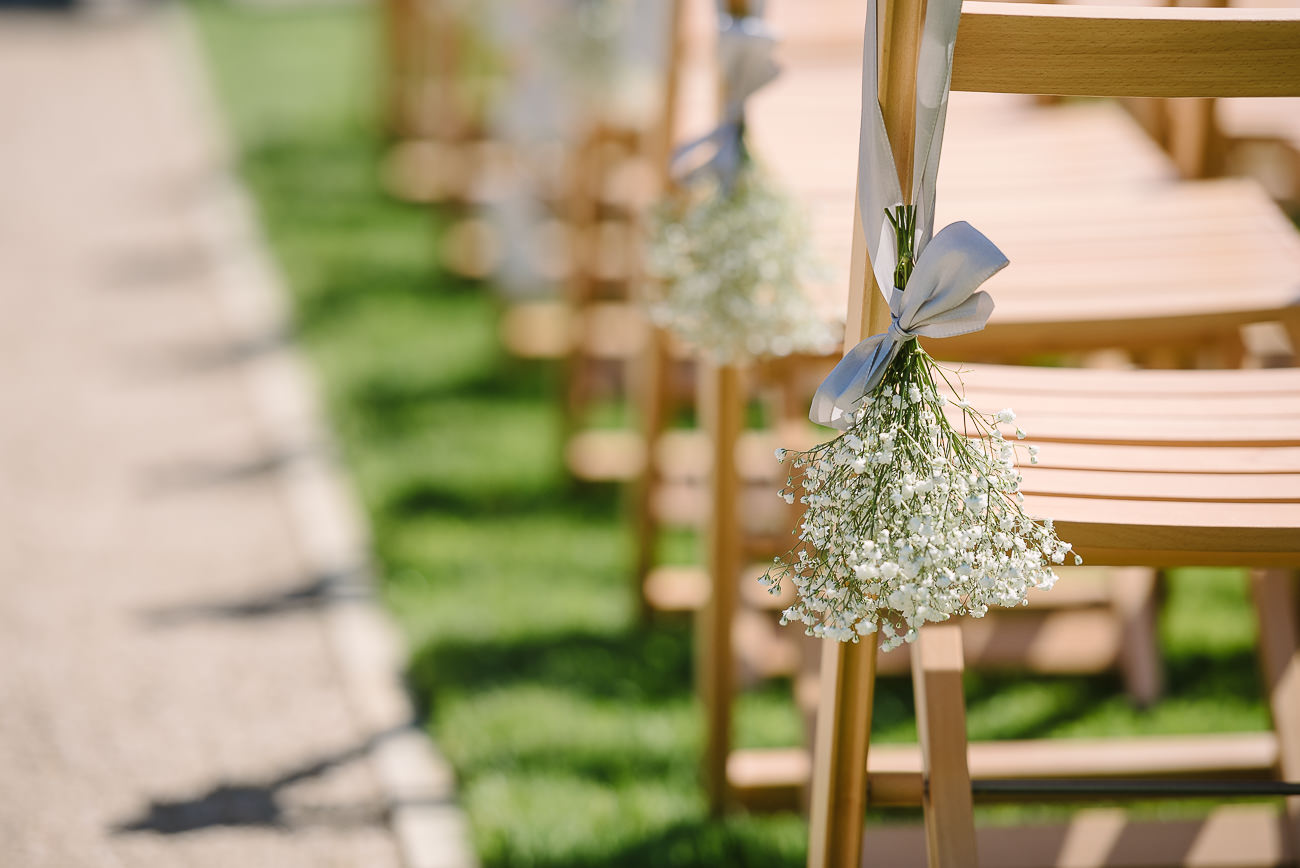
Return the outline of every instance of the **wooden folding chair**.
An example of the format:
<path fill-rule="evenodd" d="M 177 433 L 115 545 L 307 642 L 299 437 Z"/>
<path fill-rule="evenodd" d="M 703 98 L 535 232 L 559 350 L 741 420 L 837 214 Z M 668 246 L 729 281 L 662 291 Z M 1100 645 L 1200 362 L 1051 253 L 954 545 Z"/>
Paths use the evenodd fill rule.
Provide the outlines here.
<path fill-rule="evenodd" d="M 443 0 L 387 0 L 384 6 L 384 124 L 393 141 L 384 165 L 388 189 L 395 195 L 413 202 L 465 202 L 473 198 L 474 182 L 500 158 L 487 132 L 486 108 L 478 94 L 491 88 L 469 76 L 464 64 L 480 22 L 476 22 L 468 7 L 460 8 Z"/>
<path fill-rule="evenodd" d="M 578 123 L 581 133 L 564 158 L 562 190 L 553 206 L 566 252 L 563 273 L 556 275 L 563 287 L 559 298 L 513 303 L 503 313 L 500 330 L 505 349 L 522 358 L 559 359 L 565 365 L 564 388 L 566 463 L 576 478 L 588 481 L 627 481 L 635 478 L 643 460 L 628 428 L 590 431 L 586 413 L 601 399 L 635 401 L 637 365 L 650 334 L 645 315 L 634 299 L 644 277 L 641 256 L 644 211 L 666 189 L 668 160 L 675 137 L 682 35 L 678 0 L 671 0 L 663 13 L 665 56 L 661 95 L 651 123 L 631 126 L 595 113 Z"/>
<path fill-rule="evenodd" d="M 1300 424 L 1295 413 L 1300 380 L 1295 372 L 1099 372 L 980 367 L 966 377 L 972 402 L 1009 400 L 1060 465 L 1026 474 L 1027 510 L 1056 517 L 1058 529 L 1090 563 L 1124 565 L 1236 564 L 1267 568 L 1254 579 L 1261 615 L 1261 648 L 1275 722 L 1269 743 L 1235 743 L 1234 759 L 1244 768 L 1273 768 L 1291 781 L 1300 776 L 1300 665 L 1290 578 L 1280 571 L 1300 567 L 1300 479 L 1296 463 Z M 910 762 L 885 769 L 868 751 L 876 646 L 829 644 L 825 647 L 812 798 L 810 866 L 856 866 L 862 863 L 863 814 L 867 803 L 919 803 L 925 812 L 925 858 L 930 865 L 1290 864 L 1295 858 L 1300 801 L 1290 798 L 1283 820 L 1251 808 L 1220 811 L 1198 825 L 1136 827 L 1121 819 L 1032 832 L 976 835 L 971 812 L 973 794 L 1225 793 L 1257 790 L 1246 785 L 1155 781 L 1085 786 L 1062 771 L 1070 766 L 1099 777 L 1188 772 L 1196 755 L 1223 748 L 1204 744 L 1179 761 L 1167 740 L 1125 754 L 1104 744 L 1042 745 L 1037 759 L 992 782 L 1018 763 L 980 765 L 981 748 L 966 745 L 959 627 L 941 625 L 922 630 L 913 666 L 921 747 Z M 1160 97 L 1300 94 L 1300 16 L 1293 12 L 1069 8 L 970 2 L 963 13 L 954 63 L 953 90 Z M 915 61 L 924 13 L 924 0 L 898 0 L 885 8 L 881 103 L 896 154 L 910 154 Z M 871 281 L 859 232 L 849 339 L 884 330 L 887 314 Z M 894 837 L 875 838 L 866 864 L 913 865 Z M 1032 768 L 1070 781 L 1026 781 Z"/>

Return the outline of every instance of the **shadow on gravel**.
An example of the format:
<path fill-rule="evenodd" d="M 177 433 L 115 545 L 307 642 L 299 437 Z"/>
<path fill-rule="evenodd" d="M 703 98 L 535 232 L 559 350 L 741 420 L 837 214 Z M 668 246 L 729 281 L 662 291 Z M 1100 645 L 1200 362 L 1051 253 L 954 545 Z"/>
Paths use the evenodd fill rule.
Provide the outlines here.
<path fill-rule="evenodd" d="M 240 365 L 260 359 L 294 345 L 293 331 L 285 325 L 262 333 L 248 336 L 236 340 L 201 344 L 168 346 L 134 354 L 123 363 L 127 372 L 147 380 L 161 380 L 179 376 L 200 375 L 227 371 Z"/>
<path fill-rule="evenodd" d="M 189 833 L 217 827 L 263 827 L 286 828 L 313 826 L 371 826 L 386 823 L 387 807 L 381 804 L 343 805 L 299 805 L 284 797 L 284 790 L 300 782 L 323 775 L 338 767 L 364 758 L 376 743 L 389 736 L 405 731 L 405 727 L 371 736 L 354 747 L 314 758 L 277 776 L 261 781 L 223 782 L 187 799 L 153 799 L 138 816 L 121 821 L 111 827 L 112 834 L 154 833 L 171 835 Z"/>
<path fill-rule="evenodd" d="M 156 628 L 172 628 L 198 622 L 252 620 L 318 610 L 330 604 L 346 600 L 367 599 L 372 596 L 368 589 L 368 567 L 358 566 L 313 576 L 294 586 L 240 598 L 220 599 L 146 609 L 139 614 L 145 625 Z"/>
<path fill-rule="evenodd" d="M 141 487 L 146 495 L 177 494 L 222 485 L 258 481 L 288 469 L 297 462 L 318 457 L 324 450 L 314 446 L 296 446 L 298 447 L 273 449 L 262 454 L 242 459 L 187 459 L 159 465 L 145 470 Z"/>

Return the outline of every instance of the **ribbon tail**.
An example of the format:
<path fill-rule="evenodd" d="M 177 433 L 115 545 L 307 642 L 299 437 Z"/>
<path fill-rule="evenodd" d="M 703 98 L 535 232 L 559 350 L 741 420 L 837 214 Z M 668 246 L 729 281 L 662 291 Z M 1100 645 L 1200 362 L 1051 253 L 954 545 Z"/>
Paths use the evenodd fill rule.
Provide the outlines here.
<path fill-rule="evenodd" d="M 723 186 L 728 188 L 733 184 L 740 164 L 741 142 L 741 129 L 738 123 L 725 123 L 705 135 L 681 145 L 674 151 L 669 163 L 670 176 L 679 184 L 687 186 L 708 175 L 716 177 Z M 713 154 L 701 164 L 688 169 L 689 158 L 697 151 L 711 145 L 716 148 Z"/>
<path fill-rule="evenodd" d="M 890 339 L 887 334 L 878 334 L 864 339 L 845 355 L 820 385 L 812 401 L 809 417 L 815 423 L 843 430 L 849 426 L 846 416 L 862 398 L 878 386 L 890 364 L 897 355 L 902 345 Z"/>

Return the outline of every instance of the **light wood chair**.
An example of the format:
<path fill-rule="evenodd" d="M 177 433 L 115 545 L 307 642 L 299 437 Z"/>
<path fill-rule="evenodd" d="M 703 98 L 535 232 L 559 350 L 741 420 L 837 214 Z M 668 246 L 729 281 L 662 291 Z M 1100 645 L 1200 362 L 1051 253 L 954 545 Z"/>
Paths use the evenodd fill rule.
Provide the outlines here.
<path fill-rule="evenodd" d="M 556 241 L 565 247 L 564 264 L 554 276 L 563 288 L 558 298 L 511 303 L 503 312 L 499 331 L 506 350 L 521 358 L 561 360 L 565 367 L 566 464 L 577 479 L 588 481 L 628 481 L 634 479 L 642 463 L 638 447 L 627 428 L 588 432 L 585 416 L 595 402 L 603 399 L 635 401 L 638 361 L 650 339 L 649 324 L 636 298 L 643 276 L 642 254 L 645 211 L 666 189 L 668 161 L 676 135 L 683 33 L 678 0 L 672 0 L 663 13 L 664 77 L 652 123 L 630 126 L 592 115 L 579 125 L 584 131 L 563 159 L 561 192 L 555 205 Z"/>
<path fill-rule="evenodd" d="M 387 0 L 383 8 L 384 44 L 384 122 L 392 142 L 383 167 L 389 192 L 412 202 L 466 202 L 474 199 L 477 179 L 497 170 L 502 154 L 488 133 L 487 107 L 481 95 L 492 89 L 481 75 L 470 75 L 464 59 L 482 25 L 470 13 L 472 7 L 461 7 L 443 0 Z"/>
<path fill-rule="evenodd" d="M 877 665 L 875 644 L 825 646 L 813 782 L 809 866 L 906 865 L 1289 865 L 1296 859 L 1300 802 L 1292 796 L 1282 817 L 1253 807 L 1222 809 L 1200 823 L 1137 826 L 1114 814 L 1082 816 L 1073 826 L 976 834 L 971 812 L 974 794 L 1150 794 L 1170 789 L 1160 781 L 1083 785 L 1062 770 L 1091 777 L 1221 773 L 1231 766 L 1300 778 L 1300 663 L 1290 571 L 1300 565 L 1300 476 L 1295 465 L 1300 427 L 1294 411 L 1300 383 L 1297 372 L 1105 372 L 988 367 L 973 368 L 966 380 L 971 401 L 1013 404 L 1056 464 L 1026 474 L 1027 510 L 1056 518 L 1059 530 L 1091 564 L 1137 565 L 1236 564 L 1261 568 L 1254 581 L 1261 617 L 1261 649 L 1274 719 L 1272 738 L 1198 745 L 1179 758 L 1180 744 L 1165 739 L 1147 746 L 1043 743 L 1036 761 L 1001 765 L 979 746 L 966 744 L 960 627 L 942 624 L 922 631 L 912 665 L 921 745 L 902 762 L 879 749 L 868 754 L 872 692 Z M 1300 16 L 1293 12 L 1163 9 L 1144 11 L 969 2 L 963 12 L 954 65 L 953 90 L 1160 97 L 1300 94 Z M 896 153 L 909 154 L 915 60 L 924 13 L 924 0 L 896 0 L 886 7 L 881 102 Z M 897 834 L 875 836 L 863 863 L 863 814 L 869 802 L 921 804 L 925 818 L 920 864 Z M 883 329 L 887 319 L 857 237 L 848 342 Z M 1249 785 L 1182 782 L 1173 792 L 1250 792 Z M 1026 780 L 1047 773 L 1067 781 Z M 1208 767 L 1196 756 L 1226 759 Z"/>

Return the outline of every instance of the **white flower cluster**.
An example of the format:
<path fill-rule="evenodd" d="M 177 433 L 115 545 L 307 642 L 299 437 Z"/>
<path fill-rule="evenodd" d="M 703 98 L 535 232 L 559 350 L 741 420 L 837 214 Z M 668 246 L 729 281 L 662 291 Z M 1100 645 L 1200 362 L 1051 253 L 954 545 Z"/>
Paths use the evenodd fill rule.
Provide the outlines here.
<path fill-rule="evenodd" d="M 802 621 L 811 635 L 852 642 L 881 630 L 885 651 L 914 640 L 921 625 L 964 613 L 981 618 L 991 605 L 1020 606 L 1031 588 L 1050 589 L 1056 580 L 1051 566 L 1063 563 L 1072 546 L 1057 539 L 1051 520 L 1038 522 L 1023 513 L 1015 445 L 998 427 L 1015 421 L 1011 409 L 986 418 L 972 411 L 963 399 L 950 404 L 934 385 L 935 364 L 914 342 L 907 344 L 879 387 L 851 416 L 849 428 L 840 436 L 805 453 L 777 453 L 796 468 L 781 496 L 792 503 L 797 495 L 806 506 L 797 547 L 761 579 L 776 594 L 784 577 L 792 580 L 800 599 L 783 613 L 782 622 Z M 960 418 L 964 432 L 954 428 L 946 413 Z"/>
<path fill-rule="evenodd" d="M 733 190 L 723 191 L 714 183 L 701 184 L 687 192 L 684 202 L 664 202 L 654 216 L 649 254 L 650 271 L 660 284 L 651 290 L 650 315 L 654 322 L 721 363 L 734 363 L 756 358 L 829 352 L 836 347 L 836 334 L 809 299 L 804 288 L 823 276 L 809 252 L 812 248 L 807 227 L 793 200 L 771 184 L 763 171 L 748 161 L 738 174 Z"/>

